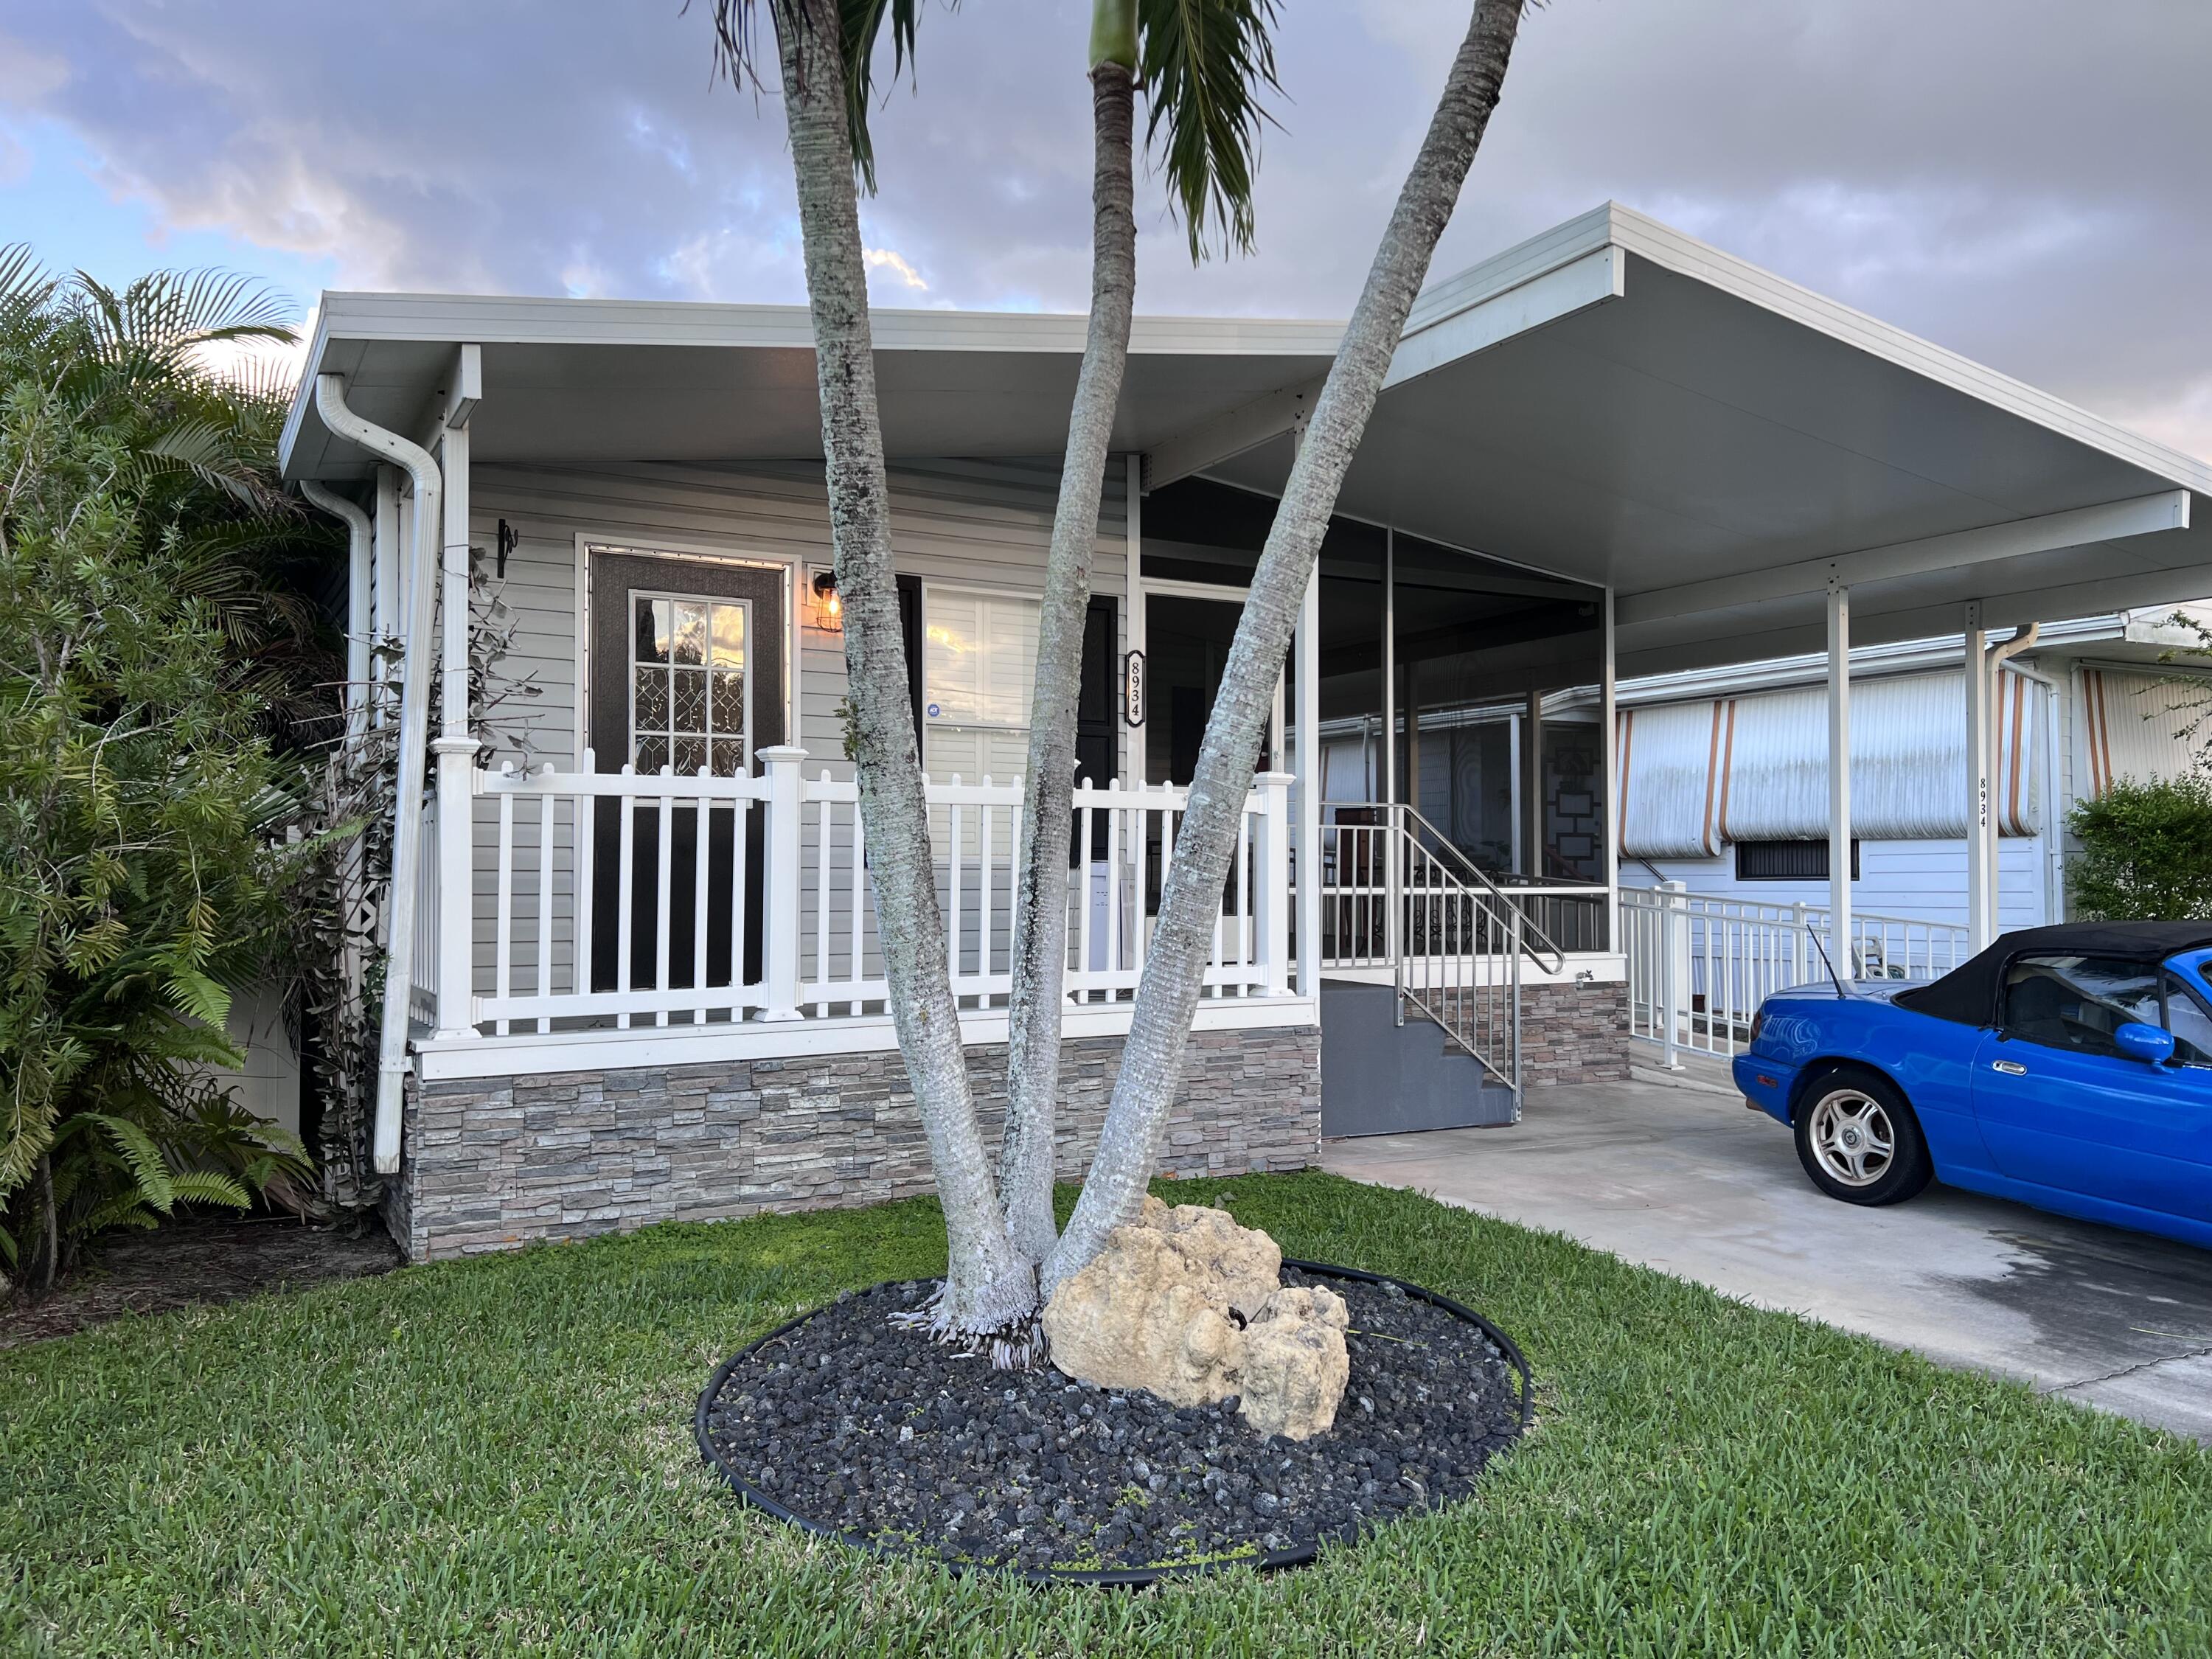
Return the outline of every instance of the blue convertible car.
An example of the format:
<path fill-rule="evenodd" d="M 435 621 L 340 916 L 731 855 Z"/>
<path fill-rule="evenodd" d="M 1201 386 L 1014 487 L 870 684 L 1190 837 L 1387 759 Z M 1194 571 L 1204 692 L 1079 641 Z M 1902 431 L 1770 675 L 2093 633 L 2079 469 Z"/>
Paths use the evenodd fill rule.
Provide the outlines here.
<path fill-rule="evenodd" d="M 1813 1182 L 1832 1197 L 1869 1206 L 1909 1199 L 1932 1178 L 2058 1212 L 2212 1246 L 2212 922 L 2067 924 L 2012 933 L 1938 981 L 1908 986 L 1881 982 L 1802 987 L 1767 997 L 1754 1023 L 1748 1051 L 1734 1060 L 1734 1076 L 1750 1103 L 1794 1129 L 1798 1155 Z"/>

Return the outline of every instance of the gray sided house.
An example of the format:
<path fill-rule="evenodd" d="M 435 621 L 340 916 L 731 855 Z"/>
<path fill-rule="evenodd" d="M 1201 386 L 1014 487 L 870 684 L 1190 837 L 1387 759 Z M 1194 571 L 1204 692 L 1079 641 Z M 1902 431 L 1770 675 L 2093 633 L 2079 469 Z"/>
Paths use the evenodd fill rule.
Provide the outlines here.
<path fill-rule="evenodd" d="M 1804 650 L 2174 601 L 2206 589 L 2208 469 L 1612 205 L 1431 286 L 1420 301 L 1341 499 L 1284 672 L 1162 1168 L 1224 1176 L 1310 1164 L 1323 1135 L 1513 1121 L 1550 1082 L 1625 1075 L 1626 963 L 1620 943 L 1617 672 L 1669 672 Z M 424 775 L 403 777 L 398 881 L 376 909 L 391 1007 L 369 1146 L 401 1244 L 416 1260 L 635 1226 L 926 1192 L 931 1177 L 884 996 L 867 855 L 842 743 L 843 663 L 807 315 L 802 307 L 465 296 L 328 294 L 283 445 L 285 474 L 354 522 L 352 628 L 362 726 L 404 724 L 403 684 L 441 687 Z M 1070 905 L 1062 1172 L 1080 1173 L 1111 1085 L 1193 760 L 1273 503 L 1340 331 L 1328 321 L 1146 318 L 1137 321 L 1097 544 Z M 949 945 L 985 1117 L 1002 1096 L 1011 878 L 1039 592 L 1081 318 L 879 311 L 874 323 L 902 617 Z M 1323 741 L 1351 726 L 1385 734 L 1355 788 Z M 1831 676 L 1828 722 L 1848 755 L 1848 673 Z M 497 634 L 507 647 L 472 686 L 466 665 Z M 1828 824 L 1849 840 L 1848 789 Z"/>

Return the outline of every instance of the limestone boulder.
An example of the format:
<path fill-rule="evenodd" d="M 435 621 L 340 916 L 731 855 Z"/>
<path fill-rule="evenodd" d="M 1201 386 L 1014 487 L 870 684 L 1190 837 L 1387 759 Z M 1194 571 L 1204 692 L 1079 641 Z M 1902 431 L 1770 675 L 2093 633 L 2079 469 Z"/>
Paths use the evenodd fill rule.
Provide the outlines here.
<path fill-rule="evenodd" d="M 1209 1403 L 1235 1391 L 1229 1379 L 1241 1335 L 1219 1285 L 1162 1231 L 1138 1223 L 1117 1229 L 1097 1259 L 1059 1287 L 1042 1318 L 1055 1366 L 1069 1376 L 1107 1389 L 1146 1389 L 1180 1407 Z"/>
<path fill-rule="evenodd" d="M 1304 1440 L 1330 1426 L 1348 1376 L 1344 1302 L 1327 1289 L 1280 1286 L 1280 1249 L 1265 1233 L 1238 1226 L 1226 1212 L 1188 1206 L 1171 1208 L 1148 1196 L 1140 1218 L 1115 1231 L 1097 1258 L 1057 1288 L 1042 1319 L 1054 1366 L 1072 1377 L 1109 1389 L 1148 1390 L 1182 1407 L 1242 1396 L 1241 1412 L 1259 1432 Z"/>
<path fill-rule="evenodd" d="M 1240 1226 L 1227 1210 L 1195 1206 L 1169 1206 L 1148 1194 L 1139 1224 L 1164 1237 L 1177 1252 L 1196 1266 L 1206 1278 L 1223 1287 L 1230 1306 L 1249 1321 L 1279 1285 L 1282 1255 L 1277 1243 L 1263 1231 Z"/>
<path fill-rule="evenodd" d="M 1240 1369 L 1241 1413 L 1257 1431 L 1302 1442 L 1330 1428 L 1348 1380 L 1347 1310 L 1342 1298 L 1323 1287 L 1285 1287 L 1273 1293 L 1241 1335 L 1243 1352 Z"/>

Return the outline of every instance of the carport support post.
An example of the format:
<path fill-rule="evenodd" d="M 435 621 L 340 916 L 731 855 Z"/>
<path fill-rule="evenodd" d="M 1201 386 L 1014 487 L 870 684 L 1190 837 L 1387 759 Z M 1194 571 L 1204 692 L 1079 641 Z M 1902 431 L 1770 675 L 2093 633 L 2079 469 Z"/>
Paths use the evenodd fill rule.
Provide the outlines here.
<path fill-rule="evenodd" d="M 1848 588 L 1832 571 L 1827 586 L 1830 811 L 1830 924 L 1828 945 L 1832 963 L 1838 975 L 1856 978 L 1856 963 L 1852 947 L 1850 705 L 1850 629 Z"/>
<path fill-rule="evenodd" d="M 1978 953 L 1992 941 L 1991 877 L 1989 836 L 1990 763 L 1990 687 L 1982 603 L 1973 600 L 1965 605 L 1963 664 L 1965 685 L 1967 878 L 1967 923 L 1970 951 Z"/>

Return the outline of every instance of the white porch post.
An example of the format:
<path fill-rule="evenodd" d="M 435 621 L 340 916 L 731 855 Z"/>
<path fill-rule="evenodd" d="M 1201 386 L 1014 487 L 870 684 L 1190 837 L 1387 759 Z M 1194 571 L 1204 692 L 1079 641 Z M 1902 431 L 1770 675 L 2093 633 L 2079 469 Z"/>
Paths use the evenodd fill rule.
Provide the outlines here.
<path fill-rule="evenodd" d="M 1850 707 L 1850 640 L 1848 586 L 1831 577 L 1827 594 L 1830 809 L 1830 954 L 1836 973 L 1849 979 L 1857 977 L 1852 936 Z"/>
<path fill-rule="evenodd" d="M 1255 778 L 1265 805 L 1258 827 L 1255 919 L 1261 963 L 1266 972 L 1266 995 L 1286 996 L 1290 985 L 1290 939 L 1289 889 L 1291 827 L 1289 789 L 1294 780 L 1291 774 L 1266 770 Z"/>
<path fill-rule="evenodd" d="M 1294 771 L 1299 790 L 1295 841 L 1297 902 L 1298 994 L 1317 999 L 1319 992 L 1322 871 L 1318 677 L 1319 563 L 1316 560 L 1301 607 L 1295 642 L 1296 697 Z"/>
<path fill-rule="evenodd" d="M 1385 888 L 1386 916 L 1385 946 L 1389 962 L 1395 965 L 1401 957 L 1401 872 L 1404 861 L 1401 836 L 1395 833 L 1405 821 L 1396 810 L 1398 800 L 1396 672 L 1395 641 L 1395 531 L 1385 526 L 1382 620 L 1382 688 L 1383 746 L 1381 797 L 1386 806 L 1385 855 L 1387 859 Z"/>
<path fill-rule="evenodd" d="M 1127 575 L 1126 650 L 1140 655 L 1146 649 L 1146 619 L 1141 560 L 1142 527 L 1142 455 L 1133 452 L 1125 456 L 1127 507 L 1125 520 Z M 1123 702 L 1116 718 L 1126 743 L 1126 763 L 1123 773 L 1131 784 L 1140 787 L 1146 780 L 1146 729 L 1127 722 L 1126 678 L 1121 693 Z M 1279 745 L 1279 730 L 1275 739 Z"/>
<path fill-rule="evenodd" d="M 443 478 L 441 660 L 442 715 L 440 735 L 429 747 L 436 757 L 439 903 L 437 1035 L 443 1039 L 474 1035 L 473 938 L 473 791 L 478 742 L 471 735 L 469 696 L 470 639 L 469 566 L 470 465 L 467 422 L 481 393 L 480 349 L 470 343 L 459 348 L 441 413 L 441 471 Z"/>
<path fill-rule="evenodd" d="M 1601 769 L 1605 791 L 1604 829 L 1601 851 L 1606 885 L 1604 949 L 1613 951 L 1621 948 L 1619 873 L 1619 841 L 1625 836 L 1625 825 L 1615 801 L 1621 781 L 1618 778 L 1614 608 L 1613 589 L 1608 586 L 1602 602 L 1600 713 L 1601 732 Z"/>
<path fill-rule="evenodd" d="M 1519 861 L 1520 874 L 1540 878 L 1544 872 L 1545 823 L 1542 744 L 1543 694 L 1540 689 L 1531 689 L 1527 696 L 1520 752 L 1521 824 L 1522 856 Z"/>
<path fill-rule="evenodd" d="M 807 752 L 800 746 L 786 744 L 766 747 L 757 751 L 769 784 L 766 808 L 763 952 L 765 1003 L 760 1018 L 769 1021 L 790 1021 L 803 1018 L 799 1004 L 803 812 L 801 766 Z"/>
<path fill-rule="evenodd" d="M 1965 605 L 1963 665 L 1965 682 L 1966 823 L 1966 916 L 1970 951 L 1978 952 L 1993 939 L 1989 823 L 1990 809 L 1990 684 L 1982 604 L 1975 600 Z"/>

